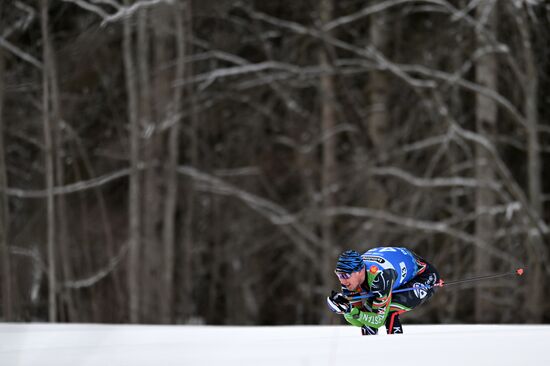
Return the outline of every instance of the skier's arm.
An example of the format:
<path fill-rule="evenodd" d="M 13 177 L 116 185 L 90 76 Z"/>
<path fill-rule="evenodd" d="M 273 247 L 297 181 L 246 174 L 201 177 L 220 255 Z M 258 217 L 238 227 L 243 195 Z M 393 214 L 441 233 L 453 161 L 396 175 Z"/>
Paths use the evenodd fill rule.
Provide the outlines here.
<path fill-rule="evenodd" d="M 385 269 L 377 274 L 374 279 L 371 286 L 371 292 L 375 295 L 373 303 L 373 312 L 377 313 L 381 313 L 388 309 L 391 301 L 391 294 L 393 285 L 397 278 L 397 272 L 392 269 Z"/>
<path fill-rule="evenodd" d="M 344 315 L 345 319 L 351 324 L 357 326 L 367 325 L 371 327 L 378 328 L 384 324 L 390 308 L 392 286 L 397 277 L 396 271 L 392 269 L 385 269 L 377 274 L 374 278 L 371 285 L 371 291 L 375 296 L 372 306 L 372 312 L 368 311 L 361 311 L 358 307 L 353 307 L 350 313 Z"/>

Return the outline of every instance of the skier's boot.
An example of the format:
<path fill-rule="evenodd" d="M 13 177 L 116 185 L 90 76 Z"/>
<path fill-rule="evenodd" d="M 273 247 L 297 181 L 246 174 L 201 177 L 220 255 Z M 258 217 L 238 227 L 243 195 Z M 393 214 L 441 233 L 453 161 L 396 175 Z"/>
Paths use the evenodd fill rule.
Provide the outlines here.
<path fill-rule="evenodd" d="M 403 333 L 403 329 L 399 318 L 399 313 L 397 312 L 393 312 L 389 313 L 385 323 L 387 334 L 401 334 Z"/>
<path fill-rule="evenodd" d="M 378 329 L 368 326 L 364 325 L 361 328 L 362 335 L 375 335 L 378 333 Z"/>

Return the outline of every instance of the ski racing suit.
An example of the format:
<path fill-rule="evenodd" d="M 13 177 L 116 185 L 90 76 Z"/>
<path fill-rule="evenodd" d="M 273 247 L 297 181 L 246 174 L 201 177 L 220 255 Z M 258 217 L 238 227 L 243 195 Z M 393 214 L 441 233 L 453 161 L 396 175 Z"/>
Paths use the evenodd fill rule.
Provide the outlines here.
<path fill-rule="evenodd" d="M 364 299 L 351 302 L 352 311 L 343 317 L 352 325 L 362 327 L 363 334 L 376 334 L 380 326 L 385 325 L 388 334 L 403 333 L 399 318 L 399 314 L 409 311 L 423 303 L 432 296 L 435 291 L 435 285 L 440 279 L 437 269 L 407 248 L 395 247 L 377 247 L 369 250 L 362 255 L 366 273 L 365 280 L 358 289 L 349 289 L 342 285 L 342 294 L 347 297 L 358 295 L 362 293 L 369 293 L 373 296 Z M 392 294 L 392 291 L 401 288 L 418 288 L 413 290 Z"/>

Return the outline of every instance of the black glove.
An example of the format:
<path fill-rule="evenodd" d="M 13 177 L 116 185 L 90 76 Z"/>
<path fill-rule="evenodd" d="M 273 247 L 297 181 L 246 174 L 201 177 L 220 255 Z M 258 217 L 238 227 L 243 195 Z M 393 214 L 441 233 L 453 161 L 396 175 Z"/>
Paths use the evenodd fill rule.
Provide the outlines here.
<path fill-rule="evenodd" d="M 342 293 L 338 293 L 334 291 L 332 291 L 331 295 L 327 297 L 327 304 L 330 310 L 338 314 L 344 314 L 350 312 L 352 307 L 348 299 L 344 297 Z"/>

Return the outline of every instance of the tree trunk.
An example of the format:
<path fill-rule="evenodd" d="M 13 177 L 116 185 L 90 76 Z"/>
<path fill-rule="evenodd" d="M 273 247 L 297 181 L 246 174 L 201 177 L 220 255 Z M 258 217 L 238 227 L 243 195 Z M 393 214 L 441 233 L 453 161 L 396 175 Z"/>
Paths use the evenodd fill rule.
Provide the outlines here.
<path fill-rule="evenodd" d="M 388 125 L 388 112 L 387 107 L 388 103 L 389 83 L 387 74 L 383 71 L 374 70 L 369 75 L 369 81 L 368 88 L 370 112 L 368 122 L 368 131 L 371 142 L 377 148 L 386 148 L 385 136 Z M 369 29 L 370 41 L 375 48 L 382 53 L 386 55 L 389 35 L 385 12 L 382 12 L 371 18 L 371 23 Z"/>
<path fill-rule="evenodd" d="M 444 300 L 445 305 L 441 310 L 446 315 L 446 319 L 450 321 L 457 319 L 457 314 L 464 305 L 461 292 L 453 291 L 448 294 L 446 301 Z M 449 245 L 445 250 L 449 253 L 445 256 L 451 264 L 453 268 L 457 269 L 461 268 L 466 261 L 471 259 L 466 258 L 458 250 L 461 246 L 460 240 L 453 238 L 448 238 Z M 464 105 L 463 90 L 457 86 L 450 89 L 450 114 L 454 116 L 459 116 L 463 113 Z M 462 66 L 467 56 L 462 47 L 457 47 L 452 51 L 451 66 L 453 70 L 459 70 Z M 450 148 L 448 152 L 449 165 L 453 169 L 461 163 L 461 158 L 459 153 L 456 148 Z M 460 212 L 461 215 L 466 215 L 466 211 L 459 199 L 456 195 L 452 195 L 449 203 L 452 212 Z M 468 1 L 464 0 L 459 2 L 459 8 L 465 7 Z"/>
<path fill-rule="evenodd" d="M 51 62 L 52 59 L 49 36 L 49 20 L 48 11 L 49 5 L 48 0 L 42 0 L 41 5 L 41 29 L 43 41 L 43 93 L 42 97 L 44 141 L 45 155 L 45 175 L 47 194 L 47 252 L 48 274 L 48 304 L 49 322 L 57 322 L 57 304 L 56 297 L 57 291 L 56 268 L 56 253 L 55 249 L 56 227 L 55 218 L 56 216 L 54 194 L 53 190 L 55 177 L 54 166 L 54 153 L 53 149 L 50 104 L 51 74 L 52 67 Z"/>
<path fill-rule="evenodd" d="M 494 194 L 488 186 L 495 178 L 494 167 L 490 164 L 491 160 L 490 154 L 482 146 L 476 144 L 476 153 L 475 172 L 479 185 L 476 191 L 476 223 L 475 228 L 477 237 L 488 245 L 492 246 L 495 229 L 495 223 L 493 217 L 485 211 L 495 204 Z M 492 99 L 480 94 L 476 94 L 476 127 L 479 134 L 485 136 L 489 141 L 493 141 L 496 130 L 497 116 L 497 105 Z M 475 66 L 477 83 L 492 90 L 497 90 L 497 66 L 495 54 L 489 53 L 478 59 Z M 488 292 L 486 288 L 476 287 L 475 300 L 475 318 L 477 322 L 490 322 L 491 306 Z M 496 21 L 496 8 L 492 2 L 487 1 L 479 4 L 477 10 L 477 15 L 480 20 L 486 19 L 486 28 L 493 32 L 497 32 Z M 485 250 L 476 247 L 474 264 L 476 273 L 481 275 L 489 273 L 491 269 L 490 257 Z M 478 40 L 483 43 L 482 36 L 478 34 Z"/>
<path fill-rule="evenodd" d="M 182 304 L 181 309 L 181 316 L 184 321 L 188 321 L 195 312 L 193 296 L 193 245 L 194 239 L 193 232 L 195 212 L 194 198 L 195 194 L 194 185 L 191 179 L 188 179 L 185 187 L 183 207 L 185 207 L 182 225 L 182 233 L 181 258 L 182 262 L 180 275 L 181 281 Z M 196 167 L 198 163 L 198 126 L 199 126 L 196 97 L 192 83 L 188 83 L 185 89 L 185 96 L 191 109 L 191 113 L 189 119 L 189 144 L 188 148 L 189 162 L 192 167 Z M 178 42 L 182 42 L 182 46 L 189 44 L 189 50 L 185 47 L 185 55 L 191 55 L 192 45 L 187 40 L 192 38 L 192 4 L 191 0 L 186 0 L 183 5 L 184 25 L 184 30 L 183 34 L 187 36 L 185 40 L 178 40 Z M 193 78 L 193 70 L 192 63 L 188 63 L 184 73 L 187 80 Z"/>
<path fill-rule="evenodd" d="M 368 136 L 370 142 L 374 148 L 371 153 L 372 155 L 366 157 L 367 163 L 369 158 L 378 154 L 384 150 L 388 149 L 387 142 L 389 124 L 388 101 L 390 89 L 387 70 L 371 70 L 368 75 L 368 83 L 366 83 L 366 94 L 368 106 L 367 113 L 366 124 Z M 370 23 L 368 33 L 370 43 L 376 50 L 382 54 L 387 55 L 389 47 L 388 46 L 390 35 L 398 33 L 388 27 L 386 12 L 381 12 L 369 18 Z M 376 209 L 386 209 L 389 201 L 388 192 L 380 183 L 378 179 L 374 178 L 365 171 L 365 194 L 368 207 Z M 413 196 L 413 202 L 417 202 L 421 201 L 420 195 Z M 416 211 L 417 203 L 411 204 L 411 210 Z"/>
<path fill-rule="evenodd" d="M 141 213 L 140 194 L 139 152 L 140 146 L 140 136 L 136 71 L 134 63 L 132 32 L 132 19 L 127 16 L 124 20 L 123 48 L 124 56 L 124 62 L 130 133 L 130 160 L 129 195 L 128 199 L 129 223 L 128 285 L 129 307 L 129 317 L 131 323 L 138 323 L 140 319 L 140 250 L 141 246 L 140 235 L 140 217 Z M 125 5 L 129 6 L 130 0 L 125 0 Z"/>
<path fill-rule="evenodd" d="M 320 84 L 321 108 L 321 135 L 323 139 L 322 150 L 322 175 L 321 182 L 322 204 L 322 212 L 334 206 L 335 204 L 334 186 L 337 180 L 336 163 L 336 136 L 332 135 L 335 129 L 337 123 L 336 116 L 335 84 L 334 77 L 331 73 L 333 68 L 330 61 L 330 57 L 328 53 L 327 44 L 322 44 L 320 51 L 320 64 L 323 71 L 321 75 Z M 322 260 L 320 268 L 322 281 L 321 286 L 322 293 L 328 293 L 331 287 L 333 280 L 333 275 L 331 269 L 334 265 L 333 246 L 333 220 L 332 216 L 326 215 L 322 215 L 321 226 L 321 233 L 323 248 Z M 333 0 L 322 0 L 320 4 L 320 19 L 322 24 L 328 23 L 333 18 Z M 322 323 L 328 323 L 330 313 L 323 312 L 322 319 Z"/>
<path fill-rule="evenodd" d="M 539 136 L 538 109 L 538 75 L 534 52 L 532 47 L 531 36 L 527 14 L 526 4 L 522 4 L 522 9 L 517 17 L 518 25 L 521 35 L 525 64 L 525 100 L 524 104 L 527 126 L 527 165 L 528 195 L 531 207 L 536 216 L 542 219 L 543 213 L 541 179 L 542 175 L 541 164 Z M 541 250 L 543 246 L 543 241 L 538 230 L 530 230 L 528 243 L 530 247 L 529 254 L 530 281 L 527 287 L 527 293 L 529 297 L 528 306 L 528 321 L 535 323 L 541 323 L 544 311 L 544 301 L 543 297 L 546 281 L 543 272 L 543 264 L 541 260 L 544 256 Z"/>
<path fill-rule="evenodd" d="M 0 285 L 2 286 L 2 317 L 4 321 L 10 321 L 14 320 L 12 304 L 11 263 L 8 241 L 9 215 L 8 194 L 0 194 L 0 254 L 1 258 L 0 265 L 2 268 L 2 281 Z M 0 186 L 4 189 L 8 187 L 7 170 L 5 154 L 4 135 L 4 122 L 3 115 L 4 93 L 4 73 L 5 67 L 4 54 L 2 49 L 0 49 Z"/>
<path fill-rule="evenodd" d="M 143 181 L 142 194 L 139 199 L 142 200 L 143 207 L 148 209 L 141 211 L 142 244 L 140 254 L 140 284 L 141 288 L 140 295 L 140 316 L 142 322 L 153 322 L 148 316 L 153 312 L 153 301 L 151 290 L 154 281 L 153 277 L 154 265 L 159 254 L 158 245 L 155 238 L 155 230 L 157 215 L 157 197 L 153 196 L 156 177 L 156 171 L 154 164 L 152 139 L 155 131 L 152 132 L 153 122 L 151 107 L 151 91 L 149 54 L 150 50 L 148 25 L 149 11 L 146 7 L 137 12 L 137 35 L 136 58 L 138 70 L 139 115 L 139 124 L 142 131 L 142 158 L 145 165 L 143 175 Z"/>
<path fill-rule="evenodd" d="M 179 154 L 179 121 L 170 127 L 168 139 L 168 160 L 165 165 L 165 183 L 166 191 L 164 201 L 163 242 L 164 251 L 163 278 L 165 297 L 162 308 L 162 321 L 165 323 L 172 323 L 174 314 L 175 244 L 175 234 L 176 230 L 175 225 L 177 201 L 178 177 L 177 170 Z M 176 65 L 175 80 L 179 80 L 183 79 L 185 68 L 184 58 L 185 56 L 185 38 L 182 9 L 182 5 L 178 3 L 174 7 L 173 12 L 176 35 Z M 174 88 L 171 105 L 167 109 L 166 119 L 171 118 L 175 118 L 181 111 L 182 85 Z M 164 80 L 165 86 L 169 88 L 170 80 Z M 164 16 L 157 19 L 161 20 L 165 20 Z M 163 60 L 159 60 L 159 67 Z"/>
<path fill-rule="evenodd" d="M 156 300 L 163 293 L 161 283 L 161 267 L 164 259 L 160 229 L 162 225 L 161 195 L 162 183 L 162 170 L 160 166 L 162 153 L 162 134 L 157 130 L 161 116 L 159 112 L 165 104 L 160 95 L 156 95 L 159 91 L 159 79 L 156 68 L 153 74 L 151 65 L 155 68 L 158 55 L 162 46 L 151 48 L 153 35 L 150 34 L 149 28 L 155 26 L 155 11 L 144 8 L 138 12 L 138 35 L 137 56 L 139 72 L 140 114 L 141 125 L 145 132 L 143 140 L 143 158 L 147 165 L 144 172 L 143 203 L 147 209 L 142 212 L 143 241 L 141 271 L 142 296 L 141 296 L 143 320 L 147 322 L 158 322 L 158 318 L 161 314 L 160 303 Z M 156 54 L 152 65 L 150 59 L 152 51 Z"/>
<path fill-rule="evenodd" d="M 99 206 L 102 224 L 105 236 L 105 240 L 107 251 L 108 258 L 114 258 L 116 255 L 115 240 L 114 242 L 112 223 L 110 219 L 104 192 L 99 187 L 95 187 L 94 194 Z M 112 313 L 114 319 L 122 319 L 128 311 L 124 308 L 125 300 L 125 293 L 123 288 L 126 284 L 120 275 L 120 271 L 113 271 L 113 297 L 115 300 L 114 304 L 116 311 Z M 86 150 L 82 140 L 70 126 L 67 126 L 71 135 L 75 142 L 77 152 L 74 154 L 81 158 L 83 163 L 83 168 L 88 176 L 97 176 L 91 160 L 90 155 Z M 77 166 L 73 166 L 75 173 L 79 180 L 83 180 L 81 169 Z M 81 205 L 84 206 L 85 194 L 81 192 Z M 80 304 L 79 297 L 74 297 L 77 303 L 76 306 L 78 308 Z M 84 219 L 82 227 L 86 226 L 87 221 Z M 83 241 L 85 243 L 89 242 L 85 237 Z M 82 219 L 87 215 L 83 214 Z"/>
<path fill-rule="evenodd" d="M 48 37 L 49 44 L 45 46 L 50 50 L 47 54 L 49 69 L 49 75 L 51 91 L 52 144 L 55 165 L 54 169 L 55 173 L 55 182 L 57 186 L 63 186 L 65 180 L 64 176 L 63 147 L 61 107 L 58 76 L 57 71 L 57 64 L 51 39 Z M 66 200 L 64 195 L 61 194 L 56 197 L 56 215 L 58 259 L 60 262 L 60 281 L 74 278 L 70 260 L 71 256 L 68 238 L 68 230 L 66 206 Z M 76 310 L 70 289 L 59 289 L 60 297 L 66 303 L 60 308 L 68 310 L 66 314 L 60 312 L 61 321 L 76 321 Z"/>

